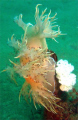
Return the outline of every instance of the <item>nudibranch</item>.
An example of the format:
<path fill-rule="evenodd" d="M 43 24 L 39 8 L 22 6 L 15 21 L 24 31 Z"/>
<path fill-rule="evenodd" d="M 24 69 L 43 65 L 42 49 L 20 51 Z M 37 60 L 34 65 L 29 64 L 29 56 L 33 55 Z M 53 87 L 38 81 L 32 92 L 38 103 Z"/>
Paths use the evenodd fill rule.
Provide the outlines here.
<path fill-rule="evenodd" d="M 19 96 L 19 101 L 22 94 L 25 98 L 26 100 L 26 96 L 32 94 L 32 96 L 35 108 L 37 108 L 36 105 L 36 103 L 40 104 L 45 107 L 48 111 L 53 111 L 51 112 L 56 113 L 55 106 L 58 106 L 56 101 L 60 100 L 54 95 L 55 85 L 55 71 L 56 63 L 54 59 L 54 58 L 51 57 L 54 53 L 49 52 L 48 49 L 46 41 L 46 38 L 50 38 L 56 41 L 55 38 L 62 34 L 61 33 L 59 26 L 57 31 L 56 29 L 58 25 L 54 25 L 54 22 L 56 14 L 52 17 L 50 17 L 51 11 L 50 11 L 48 15 L 44 15 L 47 9 L 44 10 L 40 16 L 39 15 L 39 10 L 38 6 L 40 5 L 39 3 L 36 7 L 35 18 L 36 24 L 34 25 L 30 24 L 32 23 L 27 23 L 27 24 L 22 21 L 22 14 L 17 17 L 14 18 L 14 21 L 25 31 L 24 36 L 21 37 L 21 40 L 16 40 L 16 38 L 14 36 L 14 34 L 8 42 L 10 46 L 14 47 L 18 52 L 17 56 L 15 56 L 15 59 L 19 59 L 19 63 L 15 63 L 10 60 L 10 61 L 13 65 L 13 68 L 9 67 L 6 68 L 6 70 L 9 74 L 10 71 L 10 74 L 11 78 L 15 81 L 15 79 L 11 77 L 15 74 L 16 73 L 17 73 L 25 79 L 25 81 L 20 91 Z M 28 91 L 27 92 L 27 87 L 30 86 L 30 90 Z"/>

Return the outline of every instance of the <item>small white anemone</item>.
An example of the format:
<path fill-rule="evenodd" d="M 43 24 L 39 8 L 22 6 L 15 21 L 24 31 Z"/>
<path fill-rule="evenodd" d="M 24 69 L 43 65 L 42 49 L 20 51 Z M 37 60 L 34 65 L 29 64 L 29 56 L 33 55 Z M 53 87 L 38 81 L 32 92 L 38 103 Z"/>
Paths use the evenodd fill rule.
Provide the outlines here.
<path fill-rule="evenodd" d="M 60 84 L 60 89 L 63 91 L 68 91 L 72 89 L 73 85 L 75 85 L 76 81 L 76 75 L 72 73 L 70 73 L 74 70 L 74 66 L 70 64 L 69 64 L 67 60 L 62 60 L 62 59 L 58 61 L 57 64 L 56 71 L 57 77 L 59 81 L 59 82 L 61 85 Z"/>

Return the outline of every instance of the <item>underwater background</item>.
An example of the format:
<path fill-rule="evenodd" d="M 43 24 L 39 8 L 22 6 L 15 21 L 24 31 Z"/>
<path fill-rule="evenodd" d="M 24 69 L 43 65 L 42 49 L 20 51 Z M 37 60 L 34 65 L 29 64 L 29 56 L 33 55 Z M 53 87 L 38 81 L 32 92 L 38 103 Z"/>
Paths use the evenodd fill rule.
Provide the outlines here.
<path fill-rule="evenodd" d="M 8 45 L 8 38 L 10 39 L 13 33 L 17 37 L 15 38 L 20 39 L 24 32 L 15 22 L 14 24 L 14 17 L 17 16 L 22 13 L 23 15 L 23 21 L 27 23 L 29 22 L 33 24 L 35 24 L 35 20 L 34 16 L 35 12 L 35 8 L 37 4 L 42 4 L 42 6 L 39 6 L 40 12 L 41 13 L 47 6 L 47 11 L 46 13 L 48 14 L 51 8 L 52 13 L 51 14 L 52 17 L 57 11 L 57 16 L 55 17 L 59 19 L 57 19 L 57 23 L 60 27 L 60 29 L 65 35 L 59 36 L 59 37 L 55 39 L 59 42 L 58 43 L 52 40 L 51 39 L 47 40 L 48 48 L 49 49 L 53 51 L 57 54 L 58 60 L 60 59 L 64 59 L 69 61 L 73 66 L 74 64 L 74 73 L 77 75 L 76 84 L 74 87 L 77 92 L 78 92 L 78 0 L 0 0 L 0 71 L 4 70 L 6 67 L 11 65 L 11 62 L 10 64 L 9 59 L 14 60 L 14 54 L 15 56 L 14 50 L 10 47 Z M 0 120 L 45 120 L 44 115 L 44 109 L 43 107 L 39 108 L 36 110 L 33 104 L 33 101 L 29 102 L 29 98 L 28 100 L 28 104 L 25 100 L 22 96 L 20 103 L 18 98 L 20 89 L 21 89 L 23 82 L 24 84 L 24 78 L 19 78 L 18 74 L 16 77 L 18 84 L 18 86 L 17 86 L 13 83 L 9 77 L 6 72 L 2 72 L 4 73 L 0 73 Z M 73 120 L 78 119 L 78 102 L 77 100 L 76 105 L 77 109 L 75 117 L 70 120 Z M 76 99 L 78 95 L 78 93 L 76 96 L 75 94 L 73 99 Z M 69 96 L 70 98 L 68 99 L 71 99 L 71 96 Z M 72 94 L 74 94 L 73 91 Z M 51 119 L 46 119 L 49 120 Z"/>

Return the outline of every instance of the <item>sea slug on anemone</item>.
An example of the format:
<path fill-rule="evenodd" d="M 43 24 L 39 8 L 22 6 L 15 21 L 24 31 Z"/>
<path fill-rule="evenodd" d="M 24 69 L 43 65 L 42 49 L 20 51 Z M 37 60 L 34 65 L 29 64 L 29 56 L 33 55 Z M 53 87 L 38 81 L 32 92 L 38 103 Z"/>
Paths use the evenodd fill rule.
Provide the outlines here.
<path fill-rule="evenodd" d="M 44 15 L 46 11 L 46 9 L 44 10 L 40 16 L 39 15 L 39 10 L 38 6 L 40 5 L 39 3 L 36 7 L 35 18 L 36 23 L 33 26 L 31 23 L 27 23 L 27 24 L 22 21 L 22 14 L 17 17 L 14 18 L 14 21 L 25 31 L 24 36 L 22 36 L 20 41 L 15 39 L 14 35 L 10 38 L 12 39 L 8 41 L 9 45 L 13 47 L 18 51 L 17 56 L 13 57 L 16 59 L 19 59 L 19 62 L 15 63 L 14 62 L 10 60 L 10 61 L 13 65 L 13 69 L 12 67 L 7 67 L 5 71 L 10 74 L 10 76 L 16 83 L 16 81 L 13 76 L 14 76 L 15 73 L 17 73 L 25 79 L 25 81 L 20 91 L 19 96 L 19 101 L 22 94 L 25 98 L 26 100 L 26 96 L 32 94 L 32 96 L 35 108 L 37 108 L 36 105 L 36 103 L 43 105 L 47 110 L 52 112 L 55 113 L 56 113 L 55 106 L 59 106 L 57 105 L 57 101 L 60 99 L 54 95 L 55 87 L 55 73 L 57 64 L 53 56 L 54 54 L 54 53 L 49 51 L 47 46 L 46 39 L 46 38 L 50 38 L 56 41 L 55 39 L 61 34 L 59 26 L 57 31 L 56 29 L 57 27 L 57 25 L 53 25 L 54 23 L 55 18 L 56 14 L 52 17 L 50 17 L 51 11 L 50 11 L 48 15 Z M 30 90 L 28 91 L 27 92 L 27 87 L 30 86 Z"/>

